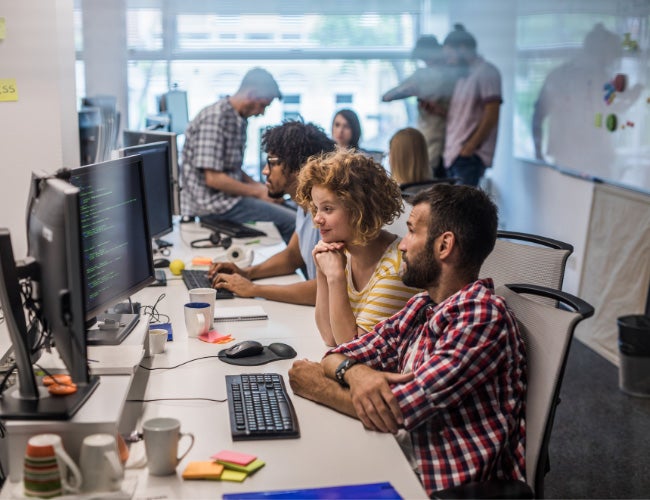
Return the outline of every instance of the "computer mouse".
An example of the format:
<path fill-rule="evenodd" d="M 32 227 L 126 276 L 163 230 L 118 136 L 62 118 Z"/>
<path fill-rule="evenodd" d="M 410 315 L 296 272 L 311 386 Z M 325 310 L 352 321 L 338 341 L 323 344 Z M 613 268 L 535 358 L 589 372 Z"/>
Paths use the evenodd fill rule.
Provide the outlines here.
<path fill-rule="evenodd" d="M 168 259 L 164 258 L 158 258 L 154 259 L 154 268 L 166 268 L 169 266 L 170 262 Z"/>
<path fill-rule="evenodd" d="M 297 354 L 297 353 L 292 346 L 282 343 L 271 343 L 268 347 L 269 351 L 270 350 L 278 356 L 284 359 L 289 359 L 294 358 Z"/>
<path fill-rule="evenodd" d="M 240 342 L 225 350 L 224 353 L 227 357 L 235 359 L 253 356 L 260 354 L 264 348 L 262 344 L 256 341 L 249 340 Z"/>

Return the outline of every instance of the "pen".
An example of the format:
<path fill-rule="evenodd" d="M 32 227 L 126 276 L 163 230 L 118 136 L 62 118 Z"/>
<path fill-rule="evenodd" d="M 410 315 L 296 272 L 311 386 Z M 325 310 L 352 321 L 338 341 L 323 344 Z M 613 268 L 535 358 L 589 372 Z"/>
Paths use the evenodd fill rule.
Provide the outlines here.
<path fill-rule="evenodd" d="M 245 243 L 245 245 L 259 244 L 262 241 L 259 239 L 255 239 L 257 240 L 252 240 Z"/>

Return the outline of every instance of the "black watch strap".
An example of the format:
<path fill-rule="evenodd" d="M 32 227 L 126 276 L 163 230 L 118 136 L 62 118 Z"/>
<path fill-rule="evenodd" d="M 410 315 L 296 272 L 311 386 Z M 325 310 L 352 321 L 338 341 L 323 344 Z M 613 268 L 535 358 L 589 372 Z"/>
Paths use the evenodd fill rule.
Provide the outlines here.
<path fill-rule="evenodd" d="M 351 367 L 357 363 L 357 360 L 353 358 L 346 358 L 338 366 L 335 371 L 335 377 L 339 384 L 343 387 L 348 387 L 348 385 L 344 379 L 345 374 Z"/>

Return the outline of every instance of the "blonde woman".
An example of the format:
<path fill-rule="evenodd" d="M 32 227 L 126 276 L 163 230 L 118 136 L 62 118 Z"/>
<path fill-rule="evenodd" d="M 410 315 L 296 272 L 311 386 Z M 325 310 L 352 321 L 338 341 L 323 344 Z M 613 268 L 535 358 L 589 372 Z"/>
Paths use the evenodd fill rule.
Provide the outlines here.
<path fill-rule="evenodd" d="M 315 317 L 320 334 L 327 345 L 337 345 L 370 331 L 377 323 L 399 311 L 418 290 L 404 285 L 399 275 L 403 256 L 398 249 L 399 237 L 381 228 L 403 212 L 403 206 L 399 187 L 382 166 L 362 154 L 349 151 L 340 151 L 332 154 L 311 158 L 300 172 L 296 200 L 302 207 L 311 211 L 315 225 L 320 229 L 321 240 L 312 252 L 317 271 L 317 284 Z"/>
<path fill-rule="evenodd" d="M 425 181 L 432 179 L 432 172 L 429 163 L 426 140 L 424 136 L 419 130 L 409 127 L 397 131 L 392 137 L 389 144 L 389 159 L 391 174 L 396 181 L 400 184 Z"/>

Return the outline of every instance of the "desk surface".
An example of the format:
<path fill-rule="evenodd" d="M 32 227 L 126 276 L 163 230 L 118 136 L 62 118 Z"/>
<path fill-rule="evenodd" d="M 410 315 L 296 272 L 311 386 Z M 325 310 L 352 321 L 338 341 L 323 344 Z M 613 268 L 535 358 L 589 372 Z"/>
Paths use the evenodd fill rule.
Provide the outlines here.
<path fill-rule="evenodd" d="M 280 489 L 292 489 L 389 481 L 404 498 L 425 498 L 426 494 L 392 435 L 366 431 L 360 422 L 293 394 L 288 383 L 287 373 L 294 360 L 282 360 L 255 367 L 240 367 L 226 364 L 215 358 L 194 361 L 174 369 L 150 371 L 141 368 L 136 370 L 128 400 L 166 398 L 171 400 L 145 403 L 126 402 L 119 429 L 123 434 L 140 429 L 143 421 L 158 416 L 176 417 L 182 422 L 181 430 L 196 435 L 194 447 L 178 466 L 176 475 L 162 477 L 150 476 L 146 468 L 126 470 L 128 481 L 137 481 L 135 497 L 178 498 L 212 498 L 227 492 L 247 492 Z M 275 372 L 283 375 L 299 420 L 301 435 L 299 439 L 232 442 L 227 402 L 173 400 L 173 398 L 195 398 L 226 399 L 225 374 Z M 215 307 L 231 307 L 256 304 L 261 305 L 269 316 L 268 320 L 222 323 L 216 325 L 218 331 L 231 334 L 237 340 L 255 339 L 266 345 L 276 341 L 288 343 L 296 349 L 299 358 L 320 359 L 326 350 L 315 325 L 313 308 L 255 299 L 218 300 Z M 181 279 L 169 279 L 167 287 L 149 287 L 133 297 L 144 305 L 152 305 L 161 293 L 166 294 L 158 306 L 159 311 L 170 316 L 175 340 L 167 343 L 165 352 L 143 360 L 147 367 L 169 367 L 203 356 L 216 355 L 225 345 L 207 343 L 188 337 L 184 326 L 183 305 L 190 297 Z M 183 481 L 180 475 L 189 461 L 208 460 L 211 455 L 225 449 L 255 454 L 267 465 L 241 483 L 213 481 Z M 189 242 L 208 233 L 196 224 L 184 224 L 165 239 L 175 242 L 168 259 L 180 258 L 191 262 L 191 255 L 216 256 L 221 249 L 191 249 Z M 273 227 L 265 244 L 255 246 L 256 261 L 263 260 L 283 246 Z M 142 442 L 131 445 L 131 464 L 144 454 L 144 447 Z M 287 283 L 301 279 L 297 275 L 269 279 L 268 282 Z M 2 498 L 17 485 L 9 483 L 2 491 Z M 179 448 L 183 450 L 186 442 L 182 441 Z"/>

